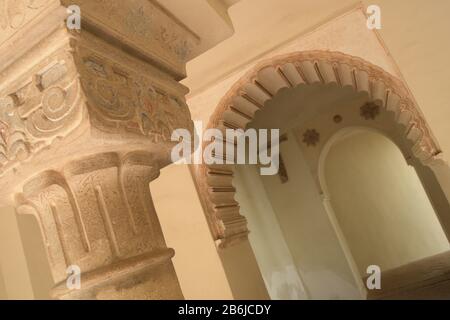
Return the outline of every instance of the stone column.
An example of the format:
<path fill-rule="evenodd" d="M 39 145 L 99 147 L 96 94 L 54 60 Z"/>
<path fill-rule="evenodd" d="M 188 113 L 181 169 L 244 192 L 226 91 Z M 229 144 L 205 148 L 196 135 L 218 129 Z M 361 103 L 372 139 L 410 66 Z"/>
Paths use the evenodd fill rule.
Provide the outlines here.
<path fill-rule="evenodd" d="M 175 252 L 167 247 L 157 218 L 149 190 L 149 183 L 159 175 L 158 163 L 150 152 L 131 151 L 129 152 L 107 152 L 79 158 L 35 175 L 24 184 L 22 193 L 16 195 L 18 214 L 33 214 L 38 219 L 47 248 L 53 277 L 58 284 L 53 291 L 53 296 L 59 298 L 123 298 L 178 299 L 182 296 L 176 275 L 171 260 Z M 70 290 L 66 284 L 68 266 L 77 266 L 82 270 L 80 290 Z"/>
<path fill-rule="evenodd" d="M 182 299 L 181 290 L 171 260 L 175 252 L 166 246 L 149 190 L 149 183 L 158 177 L 159 170 L 170 163 L 171 135 L 173 129 L 194 127 L 184 97 L 188 90 L 177 82 L 185 76 L 185 62 L 205 49 L 205 42 L 188 27 L 156 2 L 147 0 L 81 0 L 75 1 L 39 0 L 0 1 L 0 202 L 16 206 L 18 214 L 33 214 L 37 219 L 41 229 L 55 285 L 52 293 L 55 298 L 70 299 Z M 82 30 L 68 30 L 66 6 L 77 4 L 81 8 Z M 72 290 L 66 286 L 67 269 L 70 265 L 81 269 L 81 290 Z"/>

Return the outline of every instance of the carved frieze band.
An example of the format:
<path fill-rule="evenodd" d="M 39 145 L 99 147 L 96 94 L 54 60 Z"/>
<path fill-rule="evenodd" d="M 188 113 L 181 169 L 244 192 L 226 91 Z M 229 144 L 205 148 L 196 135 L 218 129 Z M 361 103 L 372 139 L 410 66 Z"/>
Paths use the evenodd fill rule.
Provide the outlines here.
<path fill-rule="evenodd" d="M 29 67 L 29 71 L 19 76 L 8 71 L 6 74 L 11 85 L 0 92 L 0 174 L 47 147 L 56 139 L 67 137 L 75 128 L 79 127 L 84 119 L 89 119 L 90 127 L 109 134 L 113 137 L 119 135 L 125 140 L 140 137 L 155 143 L 170 142 L 171 132 L 178 128 L 186 128 L 192 131 L 193 125 L 184 96 L 186 89 L 165 73 L 144 62 L 130 56 L 113 46 L 105 44 L 99 39 L 85 31 L 82 36 L 72 34 L 66 31 L 58 31 L 67 33 L 57 40 L 62 42 L 56 52 Z M 33 48 L 37 55 L 44 47 Z M 45 45 L 54 46 L 59 44 L 51 43 Z M 103 140 L 108 135 L 102 135 Z"/>
<path fill-rule="evenodd" d="M 173 130 L 180 128 L 188 128 L 192 130 L 193 126 L 188 108 L 185 102 L 184 92 L 180 93 L 175 90 L 170 92 L 155 83 L 155 74 L 140 75 L 135 69 L 130 68 L 127 64 L 112 60 L 96 52 L 95 53 L 85 47 L 81 46 L 76 48 L 76 54 L 83 91 L 87 99 L 89 113 L 92 124 L 102 131 L 116 133 L 121 131 L 145 136 L 156 143 L 169 141 Z"/>
<path fill-rule="evenodd" d="M 191 58 L 196 49 L 200 44 L 200 38 L 173 15 L 164 9 L 157 1 L 149 0 L 135 0 L 131 1 L 115 0 L 62 0 L 63 4 L 67 6 L 74 4 L 79 5 L 83 14 L 83 29 L 93 28 L 101 30 L 113 38 L 118 39 L 123 43 L 135 48 L 159 64 L 163 65 L 179 78 L 184 76 L 185 63 Z"/>
<path fill-rule="evenodd" d="M 210 119 L 209 128 L 218 128 L 222 130 L 238 128 L 245 129 L 248 123 L 252 121 L 256 112 L 264 107 L 266 102 L 272 99 L 283 88 L 291 88 L 299 85 L 322 84 L 329 84 L 333 83 L 341 87 L 349 87 L 358 92 L 366 92 L 370 102 L 395 113 L 397 122 L 405 126 L 406 138 L 414 142 L 413 151 L 416 157 L 425 162 L 436 157 L 441 152 L 434 140 L 423 116 L 403 82 L 379 68 L 359 58 L 337 52 L 309 51 L 289 54 L 272 58 L 258 64 L 238 81 L 232 87 L 220 102 Z M 229 239 L 242 238 L 246 233 L 245 220 L 239 212 L 239 207 L 234 198 L 235 191 L 232 184 L 233 170 L 228 166 L 211 166 L 204 165 L 196 167 L 195 172 L 203 203 L 207 211 L 207 217 L 214 237 L 226 244 Z"/>

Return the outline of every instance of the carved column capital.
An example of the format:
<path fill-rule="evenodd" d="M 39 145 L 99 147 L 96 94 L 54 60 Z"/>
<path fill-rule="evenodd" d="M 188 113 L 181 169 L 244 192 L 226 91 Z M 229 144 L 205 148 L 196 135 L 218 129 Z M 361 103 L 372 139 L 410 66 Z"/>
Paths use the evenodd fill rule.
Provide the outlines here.
<path fill-rule="evenodd" d="M 193 126 L 185 100 L 186 88 L 177 82 L 172 74 L 122 49 L 89 29 L 79 31 L 69 31 L 61 24 L 37 46 L 30 48 L 26 54 L 2 70 L 3 81 L 0 87 L 0 183 L 2 192 L 0 198 L 5 201 L 13 199 L 9 196 L 32 174 L 75 157 L 80 157 L 101 151 L 121 151 L 133 145 L 140 145 L 142 150 L 157 150 L 162 167 L 169 162 L 170 139 L 172 131 L 178 128 L 187 128 L 192 130 Z"/>

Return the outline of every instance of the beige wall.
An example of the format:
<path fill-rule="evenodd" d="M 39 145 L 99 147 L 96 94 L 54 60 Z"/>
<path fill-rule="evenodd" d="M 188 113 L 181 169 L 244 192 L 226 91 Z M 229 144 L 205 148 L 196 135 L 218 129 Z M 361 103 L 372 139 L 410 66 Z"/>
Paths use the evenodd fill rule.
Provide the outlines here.
<path fill-rule="evenodd" d="M 0 286 L 0 292 L 2 285 L 7 294 L 8 299 L 33 299 L 34 297 L 33 291 L 29 276 L 27 263 L 25 256 L 14 208 L 0 208 L 0 261 L 1 265 L 0 269 L 4 279 L 0 281 L 4 283 Z"/>
<path fill-rule="evenodd" d="M 35 299 L 44 300 L 51 299 L 50 294 L 50 290 L 54 287 L 54 283 L 51 272 L 44 242 L 39 225 L 35 217 L 30 215 L 17 215 L 17 221 L 19 228 L 24 251 L 25 258 L 27 263 L 29 276 Z"/>
<path fill-rule="evenodd" d="M 4 300 L 8 299 L 8 295 L 4 279 L 3 273 L 1 268 L 2 262 L 0 259 L 0 299 Z"/>
<path fill-rule="evenodd" d="M 221 259 L 225 272 L 228 281 L 233 294 L 233 298 L 239 300 L 268 300 L 270 298 L 251 246 L 249 240 L 242 240 L 236 243 L 231 244 L 224 248 L 219 249 L 218 253 Z"/>
<path fill-rule="evenodd" d="M 450 9 L 450 0 L 435 0 L 431 1 L 419 0 L 364 0 L 365 4 L 379 4 L 382 11 L 382 27 L 380 34 L 393 58 L 397 63 L 403 75 L 434 133 L 448 161 L 450 157 L 450 138 L 448 120 L 450 116 L 450 91 L 447 86 L 450 81 L 450 40 L 450 20 L 448 16 Z"/>
<path fill-rule="evenodd" d="M 384 271 L 449 249 L 449 245 L 421 183 L 413 167 L 408 166 L 399 149 L 389 140 L 380 134 L 367 131 L 358 131 L 337 142 L 332 146 L 325 163 L 325 177 L 330 198 L 340 227 L 343 232 L 361 274 L 365 275 L 368 265 L 379 265 Z"/>
<path fill-rule="evenodd" d="M 50 299 L 50 290 L 54 284 L 52 278 L 39 226 L 34 216 L 21 216 L 16 214 L 14 208 L 8 207 L 0 208 L 0 299 Z"/>
<path fill-rule="evenodd" d="M 173 262 L 185 299 L 232 299 L 232 294 L 213 240 L 192 179 L 187 165 L 172 165 L 163 169 L 159 178 L 150 183 L 150 188 L 155 206 L 168 247 L 174 248 L 176 253 Z"/>

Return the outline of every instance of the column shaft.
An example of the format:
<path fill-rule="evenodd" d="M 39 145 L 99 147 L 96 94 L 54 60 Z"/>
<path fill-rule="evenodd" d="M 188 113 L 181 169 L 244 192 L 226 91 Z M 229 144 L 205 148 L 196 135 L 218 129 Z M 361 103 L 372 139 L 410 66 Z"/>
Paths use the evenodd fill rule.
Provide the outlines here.
<path fill-rule="evenodd" d="M 104 298 L 135 298 L 166 299 L 183 298 L 171 260 L 174 251 L 166 246 L 158 219 L 153 205 L 148 183 L 158 176 L 159 170 L 151 155 L 145 152 L 136 151 L 122 155 L 114 152 L 99 154 L 69 162 L 57 170 L 48 170 L 36 176 L 24 185 L 23 192 L 17 195 L 18 214 L 34 214 L 41 226 L 53 277 L 57 284 L 52 294 L 57 298 L 81 298 L 85 299 Z M 81 273 L 81 290 L 71 290 L 67 286 L 67 269 L 71 266 L 80 267 Z"/>

